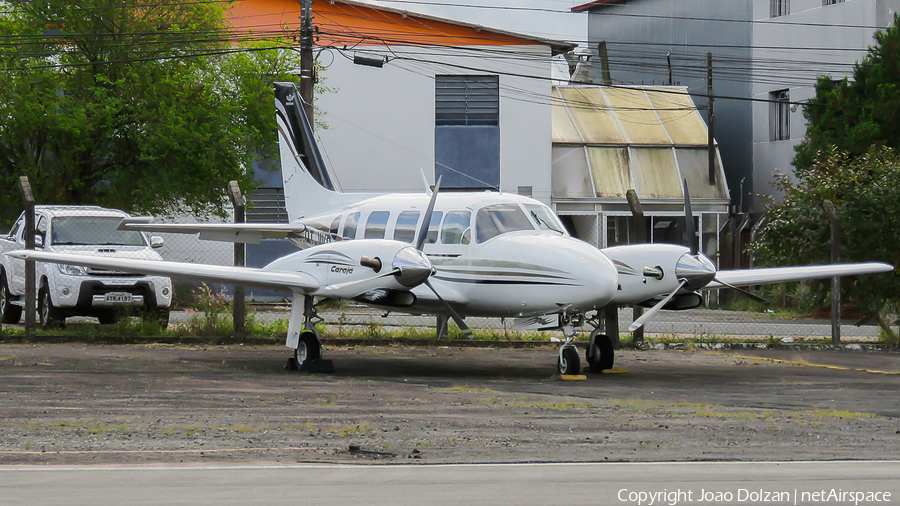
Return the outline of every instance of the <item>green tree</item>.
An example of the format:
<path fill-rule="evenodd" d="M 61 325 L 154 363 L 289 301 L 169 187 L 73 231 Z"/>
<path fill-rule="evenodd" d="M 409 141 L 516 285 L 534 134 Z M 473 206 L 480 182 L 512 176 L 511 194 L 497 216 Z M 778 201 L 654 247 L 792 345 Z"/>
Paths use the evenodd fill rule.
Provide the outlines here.
<path fill-rule="evenodd" d="M 39 203 L 102 204 L 137 213 L 165 213 L 188 210 L 199 213 L 221 213 L 225 210 L 227 180 L 238 180 L 245 191 L 252 183 L 254 161 L 276 155 L 276 131 L 274 119 L 272 81 L 292 81 L 300 59 L 284 40 L 262 40 L 252 34 L 237 34 L 227 24 L 227 2 L 172 2 L 161 0 L 6 0 L 0 10 L 0 222 L 14 218 L 20 207 L 15 181 L 21 175 L 29 175 Z"/>
<path fill-rule="evenodd" d="M 883 32 L 876 32 L 874 45 L 870 47 L 865 58 L 855 66 L 852 79 L 846 79 L 836 84 L 829 75 L 820 77 L 816 86 L 816 94 L 802 110 L 808 123 L 805 139 L 797 146 L 793 163 L 796 168 L 807 168 L 813 166 L 819 153 L 833 146 L 848 152 L 852 156 L 859 156 L 867 152 L 871 146 L 881 146 L 900 147 L 900 14 L 897 14 L 893 25 Z"/>
<path fill-rule="evenodd" d="M 830 224 L 824 209 L 825 200 L 832 200 L 841 218 L 841 260 L 849 262 L 878 261 L 900 266 L 900 182 L 900 156 L 890 147 L 875 147 L 858 157 L 831 147 L 805 169 L 796 169 L 797 183 L 784 174 L 777 176 L 776 187 L 785 194 L 781 202 L 769 201 L 765 215 L 769 220 L 760 238 L 751 246 L 754 257 L 762 265 L 794 265 L 830 263 Z M 896 308 L 900 298 L 900 280 L 895 271 L 884 275 L 847 278 L 842 282 L 842 298 L 853 300 L 880 325 L 889 341 L 897 343 L 898 337 L 884 317 L 886 308 Z"/>

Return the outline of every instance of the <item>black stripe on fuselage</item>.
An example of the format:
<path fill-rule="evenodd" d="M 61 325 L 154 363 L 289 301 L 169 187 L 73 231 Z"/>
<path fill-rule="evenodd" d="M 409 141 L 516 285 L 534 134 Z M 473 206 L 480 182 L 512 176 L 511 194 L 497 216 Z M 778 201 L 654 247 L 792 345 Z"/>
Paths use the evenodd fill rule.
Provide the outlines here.
<path fill-rule="evenodd" d="M 436 276 L 433 278 L 440 280 L 450 282 L 473 284 L 507 285 L 520 285 L 563 286 L 584 286 L 578 283 L 565 283 L 546 281 L 504 280 L 474 279 L 449 278 L 441 276 Z"/>

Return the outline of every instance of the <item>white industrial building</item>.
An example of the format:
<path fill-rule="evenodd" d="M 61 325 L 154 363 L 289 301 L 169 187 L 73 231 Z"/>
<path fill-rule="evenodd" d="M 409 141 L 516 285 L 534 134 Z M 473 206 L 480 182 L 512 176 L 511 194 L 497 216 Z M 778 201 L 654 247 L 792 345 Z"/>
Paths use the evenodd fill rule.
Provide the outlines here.
<path fill-rule="evenodd" d="M 876 31 L 891 25 L 900 6 L 900 0 L 745 0 L 724 2 L 719 0 L 598 0 L 575 7 L 572 11 L 588 13 L 588 28 L 594 80 L 600 82 L 607 67 L 612 84 L 678 84 L 687 86 L 701 108 L 706 108 L 707 80 L 707 52 L 712 54 L 715 129 L 730 193 L 733 212 L 761 212 L 762 202 L 754 195 L 774 193 L 770 184 L 774 170 L 790 174 L 794 147 L 805 135 L 805 121 L 798 104 L 813 96 L 816 77 L 827 74 L 837 81 L 852 74 L 853 64 L 863 59 Z M 601 58 L 600 43 L 605 43 L 606 58 Z"/>

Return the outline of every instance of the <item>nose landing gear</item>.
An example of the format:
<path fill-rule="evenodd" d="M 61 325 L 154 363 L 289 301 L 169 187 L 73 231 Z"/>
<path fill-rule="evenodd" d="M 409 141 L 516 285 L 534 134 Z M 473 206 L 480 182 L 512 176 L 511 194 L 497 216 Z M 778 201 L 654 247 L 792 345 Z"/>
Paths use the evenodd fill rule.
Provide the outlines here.
<path fill-rule="evenodd" d="M 605 327 L 602 322 L 598 324 L 591 318 L 590 323 L 596 328 L 591 332 L 586 354 L 586 361 L 590 370 L 597 373 L 612 369 L 614 362 L 614 345 L 609 336 L 604 333 Z M 577 349 L 574 344 L 575 328 L 582 326 L 585 322 L 583 315 L 563 315 L 562 328 L 565 340 L 559 350 L 557 366 L 560 375 L 578 375 L 581 371 L 581 365 Z"/>
<path fill-rule="evenodd" d="M 562 313 L 561 317 L 562 329 L 565 339 L 565 341 L 559 349 L 557 368 L 560 375 L 578 375 L 581 371 L 581 366 L 578 351 L 574 344 L 576 333 L 575 328 L 580 327 L 584 325 L 584 315 L 579 313 L 571 314 Z"/>

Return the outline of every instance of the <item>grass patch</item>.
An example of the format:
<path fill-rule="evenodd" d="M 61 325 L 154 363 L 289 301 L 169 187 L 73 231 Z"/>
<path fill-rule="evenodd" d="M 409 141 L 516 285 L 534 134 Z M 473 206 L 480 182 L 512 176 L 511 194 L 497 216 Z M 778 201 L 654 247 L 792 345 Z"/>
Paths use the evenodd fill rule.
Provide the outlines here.
<path fill-rule="evenodd" d="M 558 411 L 562 412 L 578 410 L 588 410 L 593 408 L 592 404 L 584 402 L 567 401 L 559 402 L 533 401 L 519 400 L 521 401 L 514 401 L 509 403 L 509 406 L 523 408 L 527 408 L 547 410 Z"/>
<path fill-rule="evenodd" d="M 491 389 L 473 388 L 466 385 L 457 386 L 442 388 L 441 390 L 452 392 L 477 393 L 492 394 L 496 394 L 497 392 Z"/>

